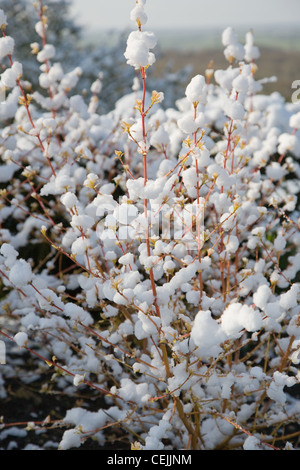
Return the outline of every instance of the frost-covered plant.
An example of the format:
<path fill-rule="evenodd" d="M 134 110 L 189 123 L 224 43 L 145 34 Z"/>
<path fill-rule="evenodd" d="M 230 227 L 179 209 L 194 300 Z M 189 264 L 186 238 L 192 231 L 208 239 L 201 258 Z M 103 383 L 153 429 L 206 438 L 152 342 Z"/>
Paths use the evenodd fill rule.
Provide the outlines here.
<path fill-rule="evenodd" d="M 15 40 L 14 56 L 16 61 L 21 61 L 24 69 L 23 79 L 28 81 L 36 91 L 44 87 L 44 81 L 40 74 L 40 62 L 34 59 L 42 45 L 41 36 L 40 19 L 42 15 L 45 22 L 45 32 L 47 36 L 47 41 L 55 47 L 55 61 L 63 64 L 65 74 L 73 69 L 75 63 L 81 76 L 72 92 L 81 93 L 85 88 L 86 98 L 89 99 L 93 92 L 90 88 L 91 83 L 99 79 L 105 92 L 101 94 L 101 99 L 98 106 L 101 113 L 106 113 L 114 108 L 115 102 L 124 95 L 131 92 L 132 81 L 135 75 L 134 71 L 126 65 L 123 54 L 126 41 L 126 33 L 108 32 L 102 40 L 86 44 L 83 40 L 85 31 L 78 23 L 76 16 L 72 17 L 70 12 L 71 0 L 44 0 L 42 4 L 38 1 L 26 0 L 2 0 L 1 7 L 5 12 L 9 25 L 10 34 Z M 179 71 L 170 72 L 168 63 L 161 77 L 150 76 L 148 84 L 155 89 L 163 87 L 165 94 L 164 107 L 173 106 L 178 94 L 182 94 L 188 79 L 191 75 L 191 67 L 187 66 Z M 27 35 L 30 30 L 32 35 Z M 59 15 L 56 14 L 59 7 Z"/>
<path fill-rule="evenodd" d="M 35 49 L 40 47 L 39 22 L 41 14 L 47 15 L 47 24 L 51 24 L 51 28 L 47 29 L 47 35 L 48 41 L 56 47 L 56 61 L 63 61 L 66 66 L 70 67 L 75 58 L 78 60 L 79 50 L 73 46 L 79 41 L 81 29 L 72 19 L 70 13 L 70 0 L 47 0 L 47 2 L 43 2 L 43 12 L 40 11 L 40 5 L 38 1 L 22 0 L 1 0 L 1 7 L 5 12 L 9 26 L 10 35 L 14 37 L 16 48 L 15 46 L 14 59 L 22 61 L 24 69 L 24 78 L 30 81 L 35 88 L 39 85 L 38 77 L 40 72 L 39 68 L 40 64 L 35 60 L 32 53 Z M 56 13 L 59 7 L 59 15 Z"/>
<path fill-rule="evenodd" d="M 262 83 L 254 79 L 259 52 L 250 32 L 243 47 L 231 27 L 222 36 L 228 68 L 197 74 L 187 86 L 185 96 L 177 100 L 175 108 L 162 108 L 163 92 L 147 90 L 149 68 L 155 65 L 155 35 L 144 28 L 147 23 L 145 0 L 138 0 L 130 13 L 137 27 L 130 33 L 123 56 L 136 73 L 132 92 L 118 100 L 110 113 L 97 113 L 97 93 L 105 93 L 98 80 L 91 85 L 92 97 L 87 103 L 82 94 L 72 93 L 78 79 L 78 68 L 65 74 L 63 65 L 55 62 L 55 48 L 45 40 L 37 56 L 45 92 L 28 94 L 22 78 L 22 65 L 13 59 L 14 40 L 7 34 L 5 13 L 0 11 L 0 56 L 7 66 L 0 79 L 8 97 L 0 104 L 1 130 L 1 227 L 0 272 L 2 280 L 1 334 L 38 359 L 40 376 L 53 366 L 52 385 L 72 397 L 78 388 L 91 391 L 102 400 L 97 412 L 87 404 L 70 408 L 60 424 L 68 426 L 59 445 L 62 450 L 78 446 L 91 436 L 105 449 L 112 429 L 121 429 L 128 447 L 144 449 L 230 449 L 298 448 L 299 401 L 294 391 L 299 379 L 298 369 L 300 344 L 299 292 L 300 244 L 298 203 L 300 167 L 300 106 L 286 102 L 278 93 L 267 96 L 262 93 Z M 2 397 L 6 395 L 4 370 Z"/>

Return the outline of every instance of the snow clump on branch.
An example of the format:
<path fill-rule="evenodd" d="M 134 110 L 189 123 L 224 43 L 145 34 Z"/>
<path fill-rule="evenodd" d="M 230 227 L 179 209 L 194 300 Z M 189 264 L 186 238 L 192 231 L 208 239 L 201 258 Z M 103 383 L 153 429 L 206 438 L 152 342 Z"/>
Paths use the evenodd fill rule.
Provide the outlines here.
<path fill-rule="evenodd" d="M 251 32 L 242 47 L 233 28 L 226 28 L 222 37 L 227 64 L 224 69 L 204 71 L 190 79 L 174 107 L 162 108 L 163 92 L 149 91 L 146 71 L 155 61 L 156 35 L 143 29 L 147 22 L 146 1 L 138 0 L 129 15 L 138 28 L 129 34 L 125 52 L 126 62 L 136 70 L 131 92 L 122 97 L 109 112 L 97 111 L 97 93 L 105 93 L 100 77 L 90 85 L 91 99 L 77 89 L 83 70 L 79 65 L 66 72 L 62 63 L 56 62 L 57 49 L 46 41 L 51 24 L 37 22 L 37 32 L 47 43 L 33 47 L 40 69 L 40 90 L 31 92 L 22 63 L 13 60 L 1 74 L 1 87 L 7 87 L 7 99 L 0 103 L 0 184 L 0 219 L 1 333 L 19 346 L 15 373 L 20 377 L 22 353 L 33 354 L 34 372 L 46 382 L 51 365 L 51 389 L 74 398 L 81 387 L 86 398 L 82 406 L 69 409 L 60 425 L 67 426 L 58 448 L 77 448 L 92 436 L 101 447 L 108 444 L 114 428 L 129 447 L 145 449 L 182 449 L 261 448 L 284 438 L 286 426 L 299 424 L 299 404 L 293 388 L 299 381 L 300 330 L 299 323 L 299 187 L 300 130 L 299 105 L 287 103 L 279 93 L 263 95 L 263 83 L 255 78 L 255 60 L 260 56 Z M 0 38 L 0 57 L 13 54 L 14 42 L 8 35 Z M 2 373 L 0 383 L 12 380 L 15 364 Z M 0 24 L 6 26 L 6 16 L 0 9 Z M 100 410 L 95 410 L 100 396 Z"/>

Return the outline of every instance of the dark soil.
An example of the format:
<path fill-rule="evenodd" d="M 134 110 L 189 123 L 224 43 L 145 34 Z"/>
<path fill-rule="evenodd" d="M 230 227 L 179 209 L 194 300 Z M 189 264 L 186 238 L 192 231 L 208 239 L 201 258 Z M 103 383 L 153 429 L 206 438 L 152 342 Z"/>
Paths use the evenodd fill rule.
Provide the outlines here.
<path fill-rule="evenodd" d="M 103 399 L 96 391 L 86 388 L 70 396 L 61 391 L 56 391 L 50 384 L 53 371 L 49 369 L 49 374 L 45 373 L 35 381 L 28 384 L 24 383 L 21 378 L 15 377 L 5 379 L 6 398 L 0 400 L 0 417 L 4 427 L 0 429 L 0 450 L 57 450 L 63 434 L 68 426 L 62 423 L 68 409 L 76 407 L 83 407 L 90 411 L 96 411 L 105 406 Z M 71 450 L 125 450 L 131 448 L 121 428 L 110 429 L 107 438 L 107 445 L 104 449 L 97 441 L 89 438 L 77 449 Z M 28 423 L 36 423 L 36 428 L 28 429 Z M 1 369 L 7 365 L 0 365 Z"/>

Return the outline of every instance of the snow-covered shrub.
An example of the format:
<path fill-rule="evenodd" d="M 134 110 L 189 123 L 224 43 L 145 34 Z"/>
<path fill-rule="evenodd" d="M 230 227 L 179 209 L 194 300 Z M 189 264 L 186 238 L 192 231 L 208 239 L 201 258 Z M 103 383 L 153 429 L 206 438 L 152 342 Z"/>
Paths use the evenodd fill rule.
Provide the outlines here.
<path fill-rule="evenodd" d="M 38 359 L 40 375 L 53 367 L 52 385 L 72 397 L 78 389 L 92 390 L 103 399 L 97 411 L 86 403 L 70 408 L 61 423 L 68 427 L 60 442 L 60 449 L 76 447 L 92 436 L 105 448 L 112 428 L 121 429 L 129 447 L 145 449 L 260 449 L 276 447 L 279 439 L 283 448 L 292 448 L 285 435 L 299 423 L 299 403 L 297 393 L 300 336 L 299 299 L 299 246 L 300 106 L 288 103 L 277 93 L 264 96 L 261 83 L 254 78 L 259 51 L 250 32 L 243 47 L 232 28 L 225 29 L 222 39 L 228 64 L 223 70 L 209 70 L 193 78 L 174 108 L 162 108 L 163 91 L 146 89 L 148 68 L 155 65 L 155 34 L 146 30 L 145 0 L 138 0 L 130 13 L 137 27 L 129 36 L 123 58 L 136 73 L 132 92 L 120 98 L 108 114 L 97 113 L 97 94 L 105 93 L 99 82 L 93 82 L 91 101 L 73 91 L 79 76 L 78 68 L 68 72 L 55 59 L 56 49 L 46 41 L 38 52 L 44 92 L 28 93 L 22 78 L 22 66 L 14 61 L 14 41 L 9 35 L 5 13 L 0 11 L 1 30 L 0 54 L 7 69 L 1 74 L 0 83 L 8 98 L 0 104 L 1 191 L 0 228 L 1 335 Z"/>
<path fill-rule="evenodd" d="M 127 33 L 106 32 L 105 37 L 91 43 L 85 41 L 85 29 L 78 24 L 78 18 L 70 13 L 72 0 L 44 0 L 42 4 L 28 0 L 1 0 L 1 7 L 5 12 L 9 26 L 10 35 L 15 39 L 15 48 L 14 55 L 15 61 L 21 61 L 23 66 L 23 79 L 28 81 L 34 90 L 39 90 L 47 85 L 46 75 L 40 73 L 40 62 L 33 57 L 39 53 L 43 40 L 43 33 L 47 35 L 47 42 L 55 47 L 55 62 L 63 64 L 64 73 L 70 72 L 76 64 L 79 77 L 73 91 L 77 93 L 84 93 L 87 100 L 93 95 L 94 89 L 90 87 L 91 83 L 96 81 L 105 92 L 101 94 L 97 109 L 102 113 L 106 113 L 114 108 L 115 102 L 124 95 L 130 93 L 135 73 L 124 61 L 124 50 L 126 43 Z M 166 64 L 165 69 L 160 77 L 150 74 L 148 78 L 148 86 L 154 89 L 163 89 L 165 97 L 163 104 L 165 108 L 173 106 L 178 95 L 182 93 L 192 72 L 192 67 L 188 65 L 182 69 L 171 73 L 170 64 Z M 45 32 L 42 26 L 41 17 L 43 16 L 45 21 Z M 59 15 L 56 14 L 59 4 Z M 55 73 L 60 73 L 58 67 Z M 27 35 L 29 30 L 32 35 Z"/>

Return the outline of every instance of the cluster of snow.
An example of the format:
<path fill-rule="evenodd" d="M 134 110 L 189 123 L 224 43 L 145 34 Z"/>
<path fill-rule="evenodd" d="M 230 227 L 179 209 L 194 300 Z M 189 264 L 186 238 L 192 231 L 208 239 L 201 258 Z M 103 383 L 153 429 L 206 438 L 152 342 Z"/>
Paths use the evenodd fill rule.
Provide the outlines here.
<path fill-rule="evenodd" d="M 124 54 L 128 64 L 132 66 L 136 69 L 138 69 L 150 66 L 155 62 L 155 55 L 151 51 L 155 46 L 157 41 L 154 32 L 141 31 L 141 26 L 147 24 L 147 15 L 144 7 L 145 1 L 138 0 L 129 17 L 138 24 L 140 30 L 131 32 L 128 37 L 126 50 Z"/>
<path fill-rule="evenodd" d="M 238 37 L 236 32 L 232 27 L 228 27 L 223 31 L 222 38 L 222 42 L 225 47 L 224 54 L 227 60 L 231 62 L 234 60 L 240 61 L 244 60 L 245 56 L 245 49 L 243 45 L 239 43 Z"/>
<path fill-rule="evenodd" d="M 90 383 L 104 392 L 104 406 L 98 413 L 77 407 L 67 412 L 65 423 L 75 428 L 64 432 L 60 449 L 76 448 L 92 433 L 100 444 L 105 444 L 105 434 L 101 429 L 123 420 L 132 434 L 141 436 L 145 449 L 186 448 L 191 441 L 196 448 L 214 449 L 226 441 L 245 448 L 261 448 L 257 434 L 237 436 L 227 417 L 250 432 L 252 421 L 265 430 L 281 420 L 299 420 L 299 405 L 286 391 L 299 381 L 298 371 L 300 335 L 299 320 L 299 214 L 297 204 L 300 170 L 300 107 L 285 101 L 278 93 L 262 95 L 262 84 L 255 79 L 252 62 L 260 56 L 251 33 L 247 34 L 245 47 L 241 45 L 234 30 L 230 27 L 224 31 L 222 39 L 229 65 L 225 70 L 214 70 L 213 82 L 198 74 L 188 83 L 184 97 L 178 99 L 175 107 L 164 109 L 161 105 L 163 93 L 143 94 L 135 79 L 133 92 L 116 101 L 114 110 L 103 114 L 97 113 L 93 99 L 87 103 L 84 95 L 74 91 L 83 69 L 77 67 L 67 74 L 55 59 L 55 47 L 47 43 L 37 54 L 41 72 L 39 79 L 43 92 L 34 92 L 27 110 L 18 103 L 22 81 L 22 65 L 16 61 L 1 74 L 1 83 L 10 89 L 6 102 L 0 102 L 1 183 L 6 183 L 0 208 L 0 273 L 5 293 L 1 303 L 4 319 L 7 311 L 12 311 L 16 329 L 12 338 L 21 349 L 32 342 L 47 359 L 49 349 L 68 373 L 60 377 L 57 386 L 72 393 Z M 145 80 L 144 71 L 156 61 L 152 50 L 157 42 L 154 33 L 141 30 L 147 21 L 144 1 L 138 0 L 129 15 L 139 28 L 129 34 L 125 55 L 127 61 Z M 7 36 L 0 39 L 0 58 L 13 53 L 14 41 Z M 90 86 L 93 96 L 102 90 L 101 79 Z M 38 250 L 41 245 L 49 250 L 41 260 Z M 0 24 L 6 25 L 6 15 L 0 9 Z M 43 36 L 42 25 L 37 23 L 37 33 Z M 28 257 L 27 245 L 33 246 Z M 197 421 L 198 437 L 193 426 Z"/>
<path fill-rule="evenodd" d="M 22 66 L 23 65 L 18 62 L 14 62 L 14 63 L 11 68 L 6 69 L 1 75 L 1 78 L 0 87 L 2 83 L 2 85 L 7 88 L 13 88 L 16 86 L 16 82 L 22 75 Z"/>
<path fill-rule="evenodd" d="M 12 54 L 13 52 L 15 43 L 13 38 L 9 36 L 5 36 L 0 38 L 0 59 L 2 59 L 7 56 Z"/>

